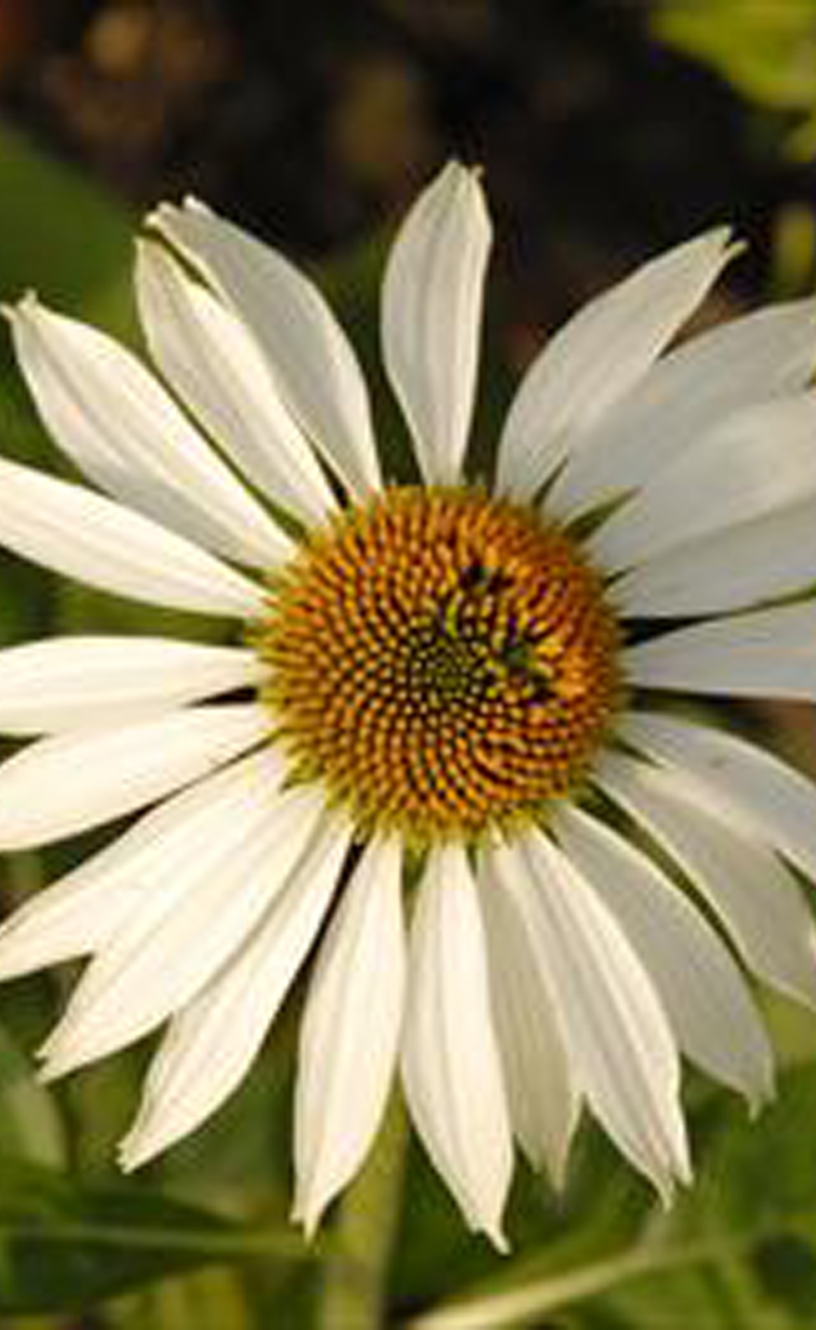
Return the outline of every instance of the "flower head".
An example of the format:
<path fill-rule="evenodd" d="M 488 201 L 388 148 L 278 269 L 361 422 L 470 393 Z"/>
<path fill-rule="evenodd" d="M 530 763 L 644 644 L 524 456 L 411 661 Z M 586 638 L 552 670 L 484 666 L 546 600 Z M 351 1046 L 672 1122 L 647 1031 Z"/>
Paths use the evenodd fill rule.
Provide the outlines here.
<path fill-rule="evenodd" d="M 397 1065 L 415 1127 L 470 1224 L 500 1243 L 515 1140 L 559 1184 L 583 1104 L 664 1196 L 691 1172 L 679 1093 L 681 1054 L 758 1105 L 773 1087 L 769 1044 L 737 960 L 790 996 L 816 1002 L 814 927 L 793 870 L 816 877 L 816 791 L 803 777 L 748 742 L 676 710 L 678 694 L 816 696 L 816 609 L 806 593 L 816 577 L 816 319 L 811 303 L 780 305 L 666 350 L 734 252 L 726 231 L 712 231 L 655 259 L 576 316 L 533 361 L 506 418 L 491 485 L 467 470 L 489 226 L 478 176 L 453 163 L 423 193 L 400 230 L 386 268 L 382 308 L 383 361 L 413 437 L 416 481 L 398 485 L 382 474 L 365 387 L 350 345 L 314 286 L 280 256 L 194 201 L 157 209 L 139 249 L 135 281 L 146 338 L 163 383 L 111 340 L 26 298 L 9 315 L 20 364 L 44 424 L 93 489 L 0 461 L 0 542 L 19 554 L 111 593 L 231 620 L 239 644 L 220 647 L 158 637 L 64 637 L 0 652 L 0 730 L 35 740 L 0 767 L 0 846 L 34 847 L 141 810 L 130 829 L 12 915 L 0 931 L 0 974 L 7 977 L 83 955 L 91 958 L 64 1016 L 42 1051 L 48 1078 L 76 1069 L 166 1024 L 121 1161 L 132 1169 L 198 1127 L 238 1085 L 318 938 L 301 1030 L 295 1113 L 296 1216 L 310 1229 L 361 1164 L 378 1126 Z M 403 881 L 409 858 L 420 880 L 406 903 Z"/>

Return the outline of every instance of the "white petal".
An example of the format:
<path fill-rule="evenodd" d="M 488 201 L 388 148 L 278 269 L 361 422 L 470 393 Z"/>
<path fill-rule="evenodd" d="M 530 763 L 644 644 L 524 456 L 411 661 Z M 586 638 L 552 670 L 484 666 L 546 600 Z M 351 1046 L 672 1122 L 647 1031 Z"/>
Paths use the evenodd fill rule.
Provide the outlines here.
<path fill-rule="evenodd" d="M 384 363 L 411 430 L 424 479 L 430 484 L 454 484 L 460 477 L 472 415 L 477 378 L 484 278 L 491 237 L 490 223 L 477 173 L 451 161 L 415 202 L 400 230 L 390 254 L 383 285 L 382 334 Z"/>
<path fill-rule="evenodd" d="M 103 590 L 158 605 L 208 613 L 248 617 L 262 613 L 264 601 L 263 590 L 193 544 L 144 517 L 82 487 L 59 480 L 4 459 L 0 463 L 0 543 L 24 557 Z"/>
<path fill-rule="evenodd" d="M 411 934 L 408 999 L 403 1052 L 403 1077 L 410 1112 L 431 1158 L 459 1204 L 470 1227 L 486 1233 L 497 1247 L 503 1250 L 502 1214 L 512 1171 L 512 1142 L 500 1058 L 491 1011 L 484 932 L 475 885 L 463 848 L 451 845 L 432 851 L 418 894 Z"/>
<path fill-rule="evenodd" d="M 664 469 L 610 517 L 588 541 L 594 558 L 609 572 L 651 559 L 670 548 L 772 513 L 816 495 L 816 393 L 756 405 L 727 418 Z"/>
<path fill-rule="evenodd" d="M 313 789 L 302 787 L 261 799 L 251 795 L 242 803 L 236 800 L 185 864 L 169 859 L 155 870 L 166 882 L 146 894 L 141 910 L 134 912 L 87 968 L 61 1021 L 40 1053 L 48 1058 L 47 1074 L 53 1077 L 100 1058 L 136 1040 L 188 1003 L 244 945 L 271 905 L 314 834 L 322 809 L 322 795 Z"/>
<path fill-rule="evenodd" d="M 581 446 L 583 436 L 623 395 L 632 390 L 709 290 L 731 255 L 728 229 L 720 228 L 675 248 L 636 269 L 635 273 L 581 310 L 549 342 L 531 366 L 512 405 L 500 443 L 498 458 L 498 488 L 521 498 L 531 497 L 567 454 Z"/>
<path fill-rule="evenodd" d="M 783 864 L 759 838 L 732 827 L 708 811 L 713 805 L 701 790 L 697 799 L 682 775 L 620 758 L 611 758 L 603 763 L 598 778 L 604 789 L 657 837 L 720 917 L 749 966 L 768 983 L 810 1005 L 816 1005 L 816 930 L 799 886 Z"/>
<path fill-rule="evenodd" d="M 306 439 L 285 406 L 257 344 L 242 322 L 199 282 L 192 280 L 161 245 L 140 241 L 137 252 L 136 289 L 149 351 L 166 380 L 245 475 L 274 501 L 308 523 L 323 520 L 337 503 Z"/>
<path fill-rule="evenodd" d="M 689 783 L 689 796 L 739 830 L 747 832 L 769 842 L 816 881 L 816 787 L 810 780 L 765 750 L 721 730 L 656 713 L 639 712 L 627 716 L 621 728 L 623 737 L 656 761 L 677 769 Z"/>
<path fill-rule="evenodd" d="M 271 799 L 285 772 L 283 761 L 274 749 L 266 748 L 171 798 L 141 818 L 123 835 L 19 907 L 0 927 L 0 978 L 6 979 L 97 950 L 110 939 L 129 913 L 139 910 L 157 884 L 174 877 L 177 865 L 185 866 L 211 834 L 217 834 L 222 816 L 231 818 L 236 796 Z"/>
<path fill-rule="evenodd" d="M 202 271 L 250 329 L 268 360 L 275 380 L 287 406 L 316 447 L 349 488 L 360 495 L 380 487 L 380 475 L 365 385 L 351 346 L 316 287 L 280 254 L 191 199 L 182 208 L 164 203 L 147 221 Z"/>
<path fill-rule="evenodd" d="M 318 831 L 261 925 L 247 941 L 241 952 L 173 1021 L 150 1068 L 138 1117 L 121 1146 L 121 1166 L 130 1171 L 195 1129 L 218 1108 L 239 1084 L 258 1052 L 267 1031 L 312 944 L 329 905 L 351 837 L 351 828 L 326 820 Z"/>
<path fill-rule="evenodd" d="M 301 1026 L 295 1109 L 295 1163 L 297 1190 L 293 1214 L 310 1235 L 316 1229 L 324 1209 L 354 1175 L 372 1143 L 383 1114 L 396 1061 L 403 1011 L 405 985 L 405 945 L 401 898 L 402 854 L 396 839 L 371 841 L 345 890 L 338 912 L 320 949 Z"/>
<path fill-rule="evenodd" d="M 580 1095 L 576 1086 L 550 987 L 553 977 L 539 967 L 539 959 L 501 882 L 496 879 L 489 856 L 480 866 L 478 877 L 488 950 L 491 994 L 514 1132 L 535 1170 L 546 1166 L 556 1188 L 564 1185 L 569 1149 L 580 1114 Z"/>
<path fill-rule="evenodd" d="M 740 972 L 727 950 L 697 910 L 648 858 L 598 821 L 571 807 L 560 812 L 555 828 L 567 856 L 617 918 L 653 980 L 682 1051 L 709 1074 L 744 1093 L 755 1108 L 771 1095 L 773 1087 L 772 1049 Z"/>
<path fill-rule="evenodd" d="M 36 741 L 0 765 L 0 849 L 15 850 L 49 843 L 133 811 L 217 769 L 267 737 L 271 722 L 266 708 L 255 704 L 227 704 L 177 711 L 112 730 L 68 732 Z"/>
<path fill-rule="evenodd" d="M 606 501 L 646 482 L 722 418 L 750 404 L 804 390 L 816 366 L 816 301 L 804 300 L 765 309 L 696 336 L 656 363 L 631 393 L 627 395 L 582 438 L 580 450 L 571 454 L 547 495 L 547 510 L 564 521 L 579 511 Z"/>
<path fill-rule="evenodd" d="M 699 692 L 732 695 L 763 695 L 816 700 L 816 602 L 800 603 L 698 625 L 645 642 L 628 650 L 622 659 L 628 681 L 649 688 L 686 689 Z"/>
<path fill-rule="evenodd" d="M 507 847 L 490 852 L 494 872 L 514 903 L 538 957 L 542 971 L 551 974 L 551 988 L 565 1034 L 577 1080 L 597 1118 L 630 1161 L 653 1181 L 665 1201 L 671 1196 L 673 1178 L 688 1181 L 689 1169 L 685 1131 L 679 1100 L 680 1069 L 675 1039 L 650 977 L 615 919 L 585 880 L 541 832 L 531 832 Z"/>
<path fill-rule="evenodd" d="M 678 546 L 628 573 L 609 588 L 609 596 L 625 615 L 649 617 L 680 617 L 719 612 L 746 607 L 788 593 L 798 592 L 816 583 L 816 501 L 790 505 L 772 514 Z"/>
<path fill-rule="evenodd" d="M 246 563 L 273 566 L 290 555 L 292 544 L 218 458 L 136 357 L 98 330 L 50 311 L 30 295 L 9 314 L 18 358 L 43 421 L 61 448 L 95 484 L 129 506 L 230 557 Z"/>
<path fill-rule="evenodd" d="M 27 735 L 99 725 L 126 724 L 144 714 L 169 709 L 261 682 L 265 669 L 252 650 L 201 645 L 167 639 L 140 637 L 95 637 L 78 636 L 54 638 L 0 650 L 0 733 Z"/>

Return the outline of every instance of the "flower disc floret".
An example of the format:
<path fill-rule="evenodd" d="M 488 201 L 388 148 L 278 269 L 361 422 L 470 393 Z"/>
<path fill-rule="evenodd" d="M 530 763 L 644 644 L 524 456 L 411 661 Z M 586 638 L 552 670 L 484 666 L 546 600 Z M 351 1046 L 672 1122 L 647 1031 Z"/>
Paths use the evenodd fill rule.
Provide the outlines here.
<path fill-rule="evenodd" d="M 600 581 L 563 533 L 543 525 L 532 511 L 468 489 L 423 490 L 398 487 L 353 510 L 310 539 L 272 592 L 268 617 L 255 642 L 271 673 L 263 694 L 304 777 L 322 780 L 365 826 L 396 829 L 418 841 L 477 835 L 490 826 L 533 814 L 546 800 L 569 793 L 581 781 L 618 698 L 617 630 Z"/>

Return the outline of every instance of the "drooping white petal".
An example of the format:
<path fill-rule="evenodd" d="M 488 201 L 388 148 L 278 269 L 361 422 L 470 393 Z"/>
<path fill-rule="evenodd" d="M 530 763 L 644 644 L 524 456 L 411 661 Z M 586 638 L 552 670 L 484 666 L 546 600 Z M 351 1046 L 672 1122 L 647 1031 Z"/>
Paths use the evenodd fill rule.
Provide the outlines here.
<path fill-rule="evenodd" d="M 698 911 L 649 859 L 604 825 L 573 807 L 561 810 L 555 828 L 566 854 L 617 918 L 653 980 L 682 1051 L 712 1076 L 741 1091 L 756 1108 L 771 1095 L 773 1086 L 772 1049 L 740 971 L 726 949 Z"/>
<path fill-rule="evenodd" d="M 499 446 L 497 483 L 500 490 L 521 498 L 532 496 L 568 453 L 580 447 L 585 434 L 612 406 L 635 386 L 709 290 L 733 252 L 727 228 L 720 228 L 675 248 L 638 268 L 634 274 L 583 308 L 549 342 L 531 366 L 512 405 Z"/>
<path fill-rule="evenodd" d="M 266 708 L 258 704 L 224 704 L 173 712 L 114 729 L 71 731 L 37 740 L 0 766 L 0 849 L 15 850 L 45 844 L 132 812 L 215 770 L 262 741 L 268 734 L 270 722 Z"/>
<path fill-rule="evenodd" d="M 632 391 L 588 431 L 547 494 L 547 509 L 562 521 L 643 484 L 693 444 L 713 424 L 747 405 L 804 390 L 816 368 L 816 301 L 802 300 L 773 307 L 732 321 L 693 338 L 657 362 Z"/>
<path fill-rule="evenodd" d="M 138 1117 L 120 1147 L 120 1160 L 126 1171 L 137 1167 L 195 1129 L 223 1103 L 244 1077 L 312 944 L 329 905 L 351 837 L 351 827 L 325 818 L 262 922 L 230 964 L 173 1020 L 148 1073 Z"/>
<path fill-rule="evenodd" d="M 541 970 L 551 976 L 551 989 L 578 1083 L 598 1119 L 625 1155 L 652 1180 L 665 1201 L 671 1196 L 673 1179 L 689 1180 L 689 1165 L 684 1124 L 679 1099 L 680 1069 L 676 1043 L 665 1013 L 646 970 L 613 915 L 564 855 L 539 831 L 520 836 L 512 846 L 489 851 L 493 870 L 516 908 L 538 957 Z"/>
<path fill-rule="evenodd" d="M 656 761 L 676 769 L 677 789 L 681 776 L 690 783 L 689 796 L 739 830 L 769 842 L 816 881 L 816 787 L 809 779 L 765 750 L 722 730 L 657 713 L 640 712 L 626 716 L 620 730 L 624 738 Z"/>
<path fill-rule="evenodd" d="M 701 624 L 656 638 L 629 649 L 623 656 L 623 666 L 631 683 L 651 688 L 686 689 L 699 692 L 729 695 L 760 695 L 816 699 L 816 600 Z"/>
<path fill-rule="evenodd" d="M 277 252 L 190 198 L 180 207 L 164 203 L 147 219 L 167 240 L 200 269 L 250 329 L 269 361 L 273 377 L 287 406 L 320 453 L 352 491 L 362 495 L 380 486 L 380 475 L 365 384 L 349 342 L 315 285 Z"/>
<path fill-rule="evenodd" d="M 632 499 L 622 505 L 590 538 L 589 547 L 596 560 L 609 572 L 644 562 L 673 547 L 816 497 L 816 392 L 749 407 L 728 417 L 650 480 Z"/>
<path fill-rule="evenodd" d="M 767 516 L 681 544 L 630 571 L 609 588 L 609 595 L 622 614 L 637 617 L 680 617 L 722 612 L 752 606 L 774 597 L 804 590 L 816 582 L 816 500 L 791 505 Z"/>
<path fill-rule="evenodd" d="M 211 836 L 185 864 L 160 862 L 156 873 L 173 875 L 162 889 L 154 889 L 89 965 L 61 1021 L 43 1049 L 49 1077 L 57 1076 L 115 1051 L 142 1036 L 189 1002 L 248 941 L 313 836 L 323 808 L 319 790 L 302 787 L 262 799 L 253 797 L 237 802 L 211 831 Z"/>
<path fill-rule="evenodd" d="M 177 865 L 186 866 L 210 836 L 218 835 L 222 818 L 232 819 L 234 807 L 249 798 L 271 800 L 284 775 L 284 761 L 274 749 L 266 748 L 172 797 L 141 818 L 117 839 L 24 903 L 0 926 L 0 978 L 6 979 L 96 951 L 110 939 L 129 913 L 139 909 L 152 892 L 175 878 Z"/>
<path fill-rule="evenodd" d="M 357 1171 L 370 1146 L 382 1118 L 397 1057 L 405 993 L 405 946 L 401 899 L 402 855 L 397 839 L 374 839 L 368 846 L 347 887 L 326 939 L 322 942 L 301 1026 L 295 1106 L 295 1166 L 297 1186 L 293 1215 L 312 1234 L 325 1208 Z"/>
<path fill-rule="evenodd" d="M 453 484 L 460 478 L 472 415 L 477 376 L 485 271 L 490 244 L 491 228 L 478 175 L 457 162 L 449 162 L 414 204 L 399 232 L 388 261 L 383 284 L 382 333 L 384 363 L 411 430 L 422 473 L 428 484 Z"/>
<path fill-rule="evenodd" d="M 291 554 L 291 542 L 219 459 L 137 358 L 100 331 L 51 311 L 30 295 L 9 313 L 18 358 L 43 421 L 61 448 L 94 483 L 117 499 L 187 536 L 239 561 L 271 568 Z"/>
<path fill-rule="evenodd" d="M 241 320 L 199 282 L 193 280 L 160 244 L 140 241 L 137 252 L 136 290 L 149 350 L 163 376 L 237 466 L 275 502 L 307 522 L 321 521 L 336 507 L 336 501 L 307 440 L 285 406 L 257 344 Z"/>
<path fill-rule="evenodd" d="M 0 459 L 0 543 L 20 555 L 104 591 L 178 609 L 251 618 L 263 612 L 264 596 L 262 589 L 192 543 L 135 512 L 82 487 L 62 481 L 16 463 Z"/>
<path fill-rule="evenodd" d="M 433 1162 L 459 1204 L 470 1227 L 486 1233 L 497 1247 L 503 1250 L 502 1214 L 512 1171 L 511 1130 L 491 1006 L 484 933 L 475 886 L 463 847 L 448 845 L 431 851 L 420 888 L 412 926 L 409 960 L 408 997 L 402 1063 L 405 1090 L 411 1115 Z"/>
<path fill-rule="evenodd" d="M 478 880 L 487 941 L 492 1002 L 514 1132 L 535 1170 L 546 1167 L 556 1188 L 564 1184 L 570 1144 L 579 1119 L 581 1102 L 550 988 L 552 976 L 540 968 L 539 961 L 514 906 L 494 872 L 489 856 L 479 865 Z"/>
<path fill-rule="evenodd" d="M 785 866 L 760 839 L 741 828 L 735 829 L 709 811 L 712 806 L 700 788 L 696 795 L 682 774 L 617 757 L 610 757 L 599 766 L 598 778 L 604 789 L 646 827 L 671 854 L 723 922 L 749 966 L 768 983 L 810 1005 L 816 1004 L 816 929 L 800 888 Z"/>
<path fill-rule="evenodd" d="M 263 678 L 264 667 L 253 651 L 243 649 L 202 645 L 167 639 L 143 637 L 96 637 L 76 636 L 49 639 L 0 650 L 0 733 L 30 735 L 90 726 L 125 724 L 146 715 L 256 684 Z"/>

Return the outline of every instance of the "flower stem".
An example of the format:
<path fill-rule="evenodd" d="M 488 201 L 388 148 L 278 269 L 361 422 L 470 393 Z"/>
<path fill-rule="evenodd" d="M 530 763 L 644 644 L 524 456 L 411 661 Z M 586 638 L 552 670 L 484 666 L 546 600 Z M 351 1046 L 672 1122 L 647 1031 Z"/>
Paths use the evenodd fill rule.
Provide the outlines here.
<path fill-rule="evenodd" d="M 407 1128 L 406 1114 L 399 1096 L 394 1094 L 374 1147 L 361 1173 L 346 1193 L 324 1266 L 324 1281 L 319 1323 L 323 1330 L 377 1330 L 387 1322 L 384 1313 L 390 1262 L 400 1217 Z"/>

